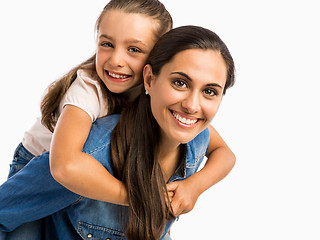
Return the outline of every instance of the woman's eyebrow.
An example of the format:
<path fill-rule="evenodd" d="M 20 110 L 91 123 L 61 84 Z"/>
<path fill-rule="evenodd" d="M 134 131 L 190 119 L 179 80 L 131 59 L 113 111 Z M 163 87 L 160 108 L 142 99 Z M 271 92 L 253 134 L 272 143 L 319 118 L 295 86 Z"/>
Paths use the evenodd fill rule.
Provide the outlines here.
<path fill-rule="evenodd" d="M 222 89 L 224 88 L 220 85 L 216 83 L 209 83 L 211 84 L 207 84 L 206 86 L 218 87 Z"/>
<path fill-rule="evenodd" d="M 178 74 L 185 77 L 186 78 L 190 81 L 192 82 L 192 80 L 186 73 L 180 72 L 172 72 L 171 75 L 174 74 Z M 210 83 L 205 86 L 207 86 L 218 87 L 222 89 L 223 89 L 223 87 L 216 83 Z"/>
<path fill-rule="evenodd" d="M 186 78 L 190 81 L 192 81 L 192 79 L 186 74 L 182 72 L 173 72 L 169 75 L 178 74 L 185 77 Z"/>

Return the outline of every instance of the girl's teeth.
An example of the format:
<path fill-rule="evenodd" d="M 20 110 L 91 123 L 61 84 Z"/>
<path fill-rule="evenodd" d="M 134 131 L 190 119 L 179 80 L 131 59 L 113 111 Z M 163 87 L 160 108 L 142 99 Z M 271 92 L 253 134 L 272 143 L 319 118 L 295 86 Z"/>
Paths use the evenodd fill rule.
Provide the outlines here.
<path fill-rule="evenodd" d="M 189 125 L 195 124 L 197 121 L 198 120 L 193 120 L 187 119 L 178 115 L 177 113 L 173 112 L 173 116 L 178 120 L 183 123 Z"/>
<path fill-rule="evenodd" d="M 108 72 L 108 73 L 111 77 L 119 79 L 124 79 L 128 77 L 125 75 L 121 75 Z"/>

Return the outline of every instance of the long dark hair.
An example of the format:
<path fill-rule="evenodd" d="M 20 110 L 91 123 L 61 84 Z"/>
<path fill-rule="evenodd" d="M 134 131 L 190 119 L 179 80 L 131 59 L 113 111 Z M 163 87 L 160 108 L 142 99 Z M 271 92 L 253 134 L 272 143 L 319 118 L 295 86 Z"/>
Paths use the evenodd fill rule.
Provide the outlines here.
<path fill-rule="evenodd" d="M 44 97 L 41 103 L 41 123 L 45 126 L 52 132 L 53 132 L 57 119 L 57 111 L 61 101 L 69 88 L 77 76 L 77 71 L 80 69 L 86 70 L 90 74 L 93 79 L 97 79 L 99 82 L 103 91 L 104 95 L 107 99 L 108 103 L 108 114 L 114 113 L 121 104 L 120 96 L 109 91 L 96 72 L 96 53 L 92 57 L 75 67 L 68 72 L 61 78 L 49 85 L 47 94 Z M 151 17 L 159 22 L 157 30 L 154 34 L 157 39 L 172 28 L 172 20 L 171 16 L 162 3 L 157 0 L 111 0 L 104 8 L 96 22 L 96 31 L 98 31 L 103 17 L 107 11 L 113 9 L 120 10 L 126 13 L 133 13 L 142 14 Z"/>
<path fill-rule="evenodd" d="M 152 114 L 151 109 L 149 96 L 144 94 L 144 87 L 141 85 L 135 88 L 135 96 L 122 113 L 119 122 L 112 133 L 111 144 L 111 149 L 113 166 L 116 177 L 123 181 L 126 185 L 128 191 L 129 205 L 129 220 L 127 228 L 127 238 L 134 240 L 159 239 L 163 231 L 167 220 L 174 218 L 170 207 L 167 203 L 168 197 L 166 190 L 166 184 L 156 154 L 160 140 L 160 129 L 158 124 Z M 153 74 L 157 76 L 165 64 L 169 63 L 172 58 L 178 53 L 184 50 L 191 49 L 208 49 L 220 52 L 227 66 L 227 79 L 225 89 L 231 87 L 234 83 L 234 63 L 232 57 L 223 41 L 216 34 L 209 30 L 200 27 L 192 26 L 185 26 L 174 29 L 163 35 L 154 47 L 149 56 L 147 63 L 151 65 Z"/>

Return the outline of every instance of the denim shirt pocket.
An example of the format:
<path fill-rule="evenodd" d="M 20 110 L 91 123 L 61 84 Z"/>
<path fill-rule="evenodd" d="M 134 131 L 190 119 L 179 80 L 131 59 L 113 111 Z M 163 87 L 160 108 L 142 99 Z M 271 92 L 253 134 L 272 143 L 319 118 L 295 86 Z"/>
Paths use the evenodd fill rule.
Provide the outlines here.
<path fill-rule="evenodd" d="M 90 224 L 82 222 L 79 222 L 77 233 L 84 239 L 89 240 L 125 240 L 125 234 L 122 232 L 105 227 Z"/>

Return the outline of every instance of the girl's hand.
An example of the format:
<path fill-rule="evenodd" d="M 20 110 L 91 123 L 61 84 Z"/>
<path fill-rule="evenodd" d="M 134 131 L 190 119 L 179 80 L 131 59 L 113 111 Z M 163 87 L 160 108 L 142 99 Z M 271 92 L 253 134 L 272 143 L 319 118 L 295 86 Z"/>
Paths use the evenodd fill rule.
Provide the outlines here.
<path fill-rule="evenodd" d="M 176 216 L 190 212 L 194 207 L 197 200 L 200 195 L 200 193 L 196 185 L 193 181 L 188 181 L 190 180 L 186 179 L 185 180 L 173 182 L 167 184 L 167 189 L 171 203 L 172 211 L 173 209 L 173 214 Z"/>

